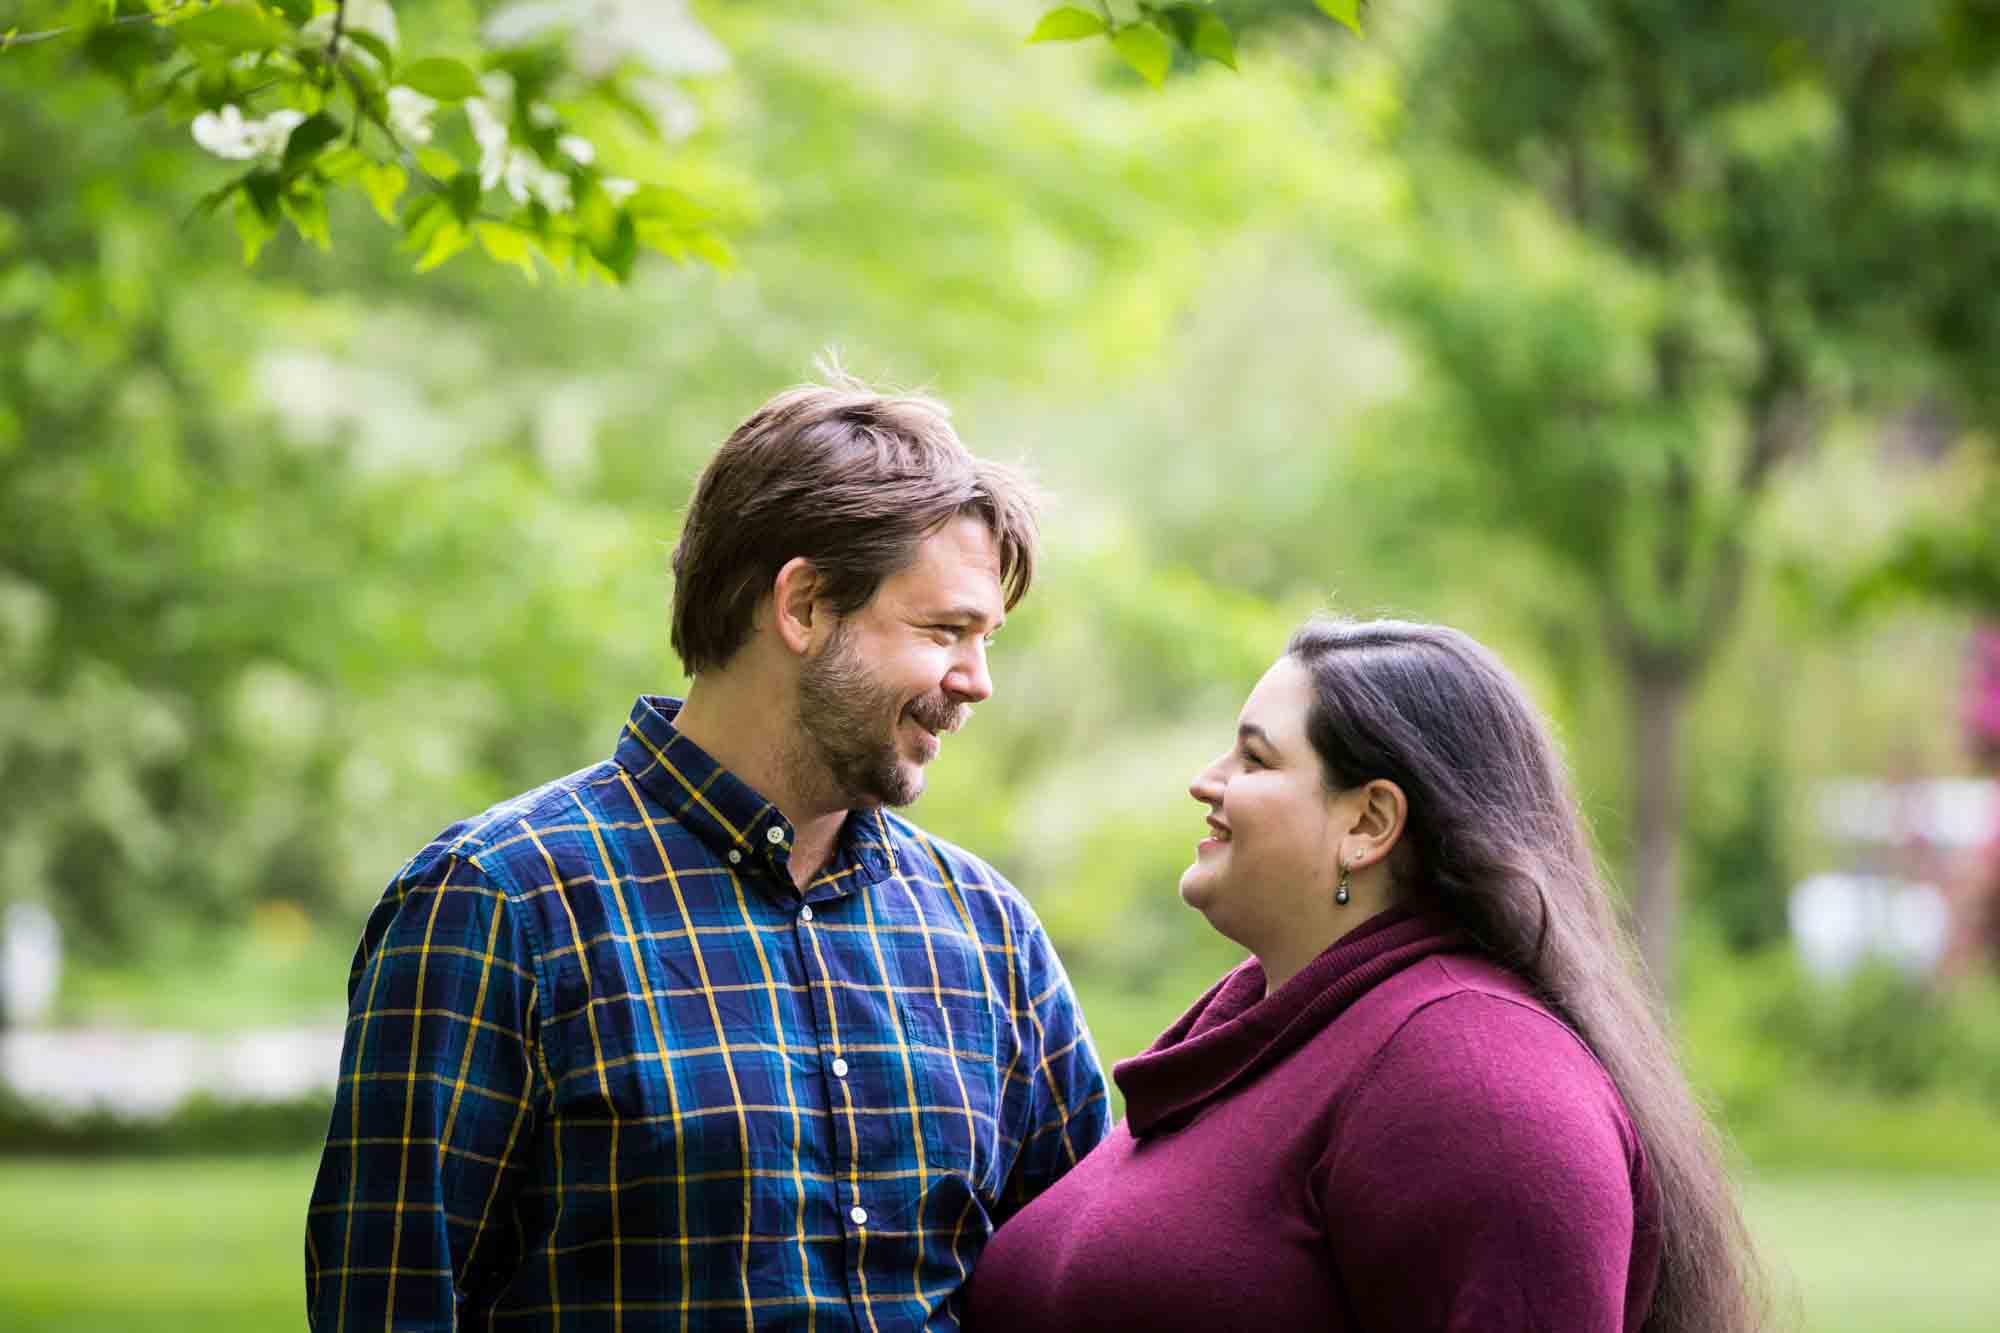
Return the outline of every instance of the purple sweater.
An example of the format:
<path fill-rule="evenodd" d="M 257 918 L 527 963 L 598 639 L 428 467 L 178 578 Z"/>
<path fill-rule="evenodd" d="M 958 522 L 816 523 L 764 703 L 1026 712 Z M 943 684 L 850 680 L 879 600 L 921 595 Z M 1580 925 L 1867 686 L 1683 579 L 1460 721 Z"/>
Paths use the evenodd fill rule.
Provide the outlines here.
<path fill-rule="evenodd" d="M 1660 1259 L 1659 1202 L 1638 1137 L 1616 1090 L 1588 1048 L 1519 981 L 1425 919 L 1390 910 L 1353 931 L 1268 998 L 1254 959 L 1227 974 L 1146 1052 L 1115 1067 L 1128 1115 L 1086 1159 L 1007 1223 L 986 1247 L 970 1283 L 966 1327 L 976 1331 L 1144 1328 L 1149 1333 L 1238 1329 L 1637 1333 L 1648 1310 Z"/>

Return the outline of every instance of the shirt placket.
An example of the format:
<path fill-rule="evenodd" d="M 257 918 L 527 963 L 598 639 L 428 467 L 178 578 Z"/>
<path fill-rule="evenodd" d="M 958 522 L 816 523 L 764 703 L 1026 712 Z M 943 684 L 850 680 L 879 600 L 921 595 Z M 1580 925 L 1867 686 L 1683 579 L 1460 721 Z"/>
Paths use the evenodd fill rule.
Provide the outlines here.
<path fill-rule="evenodd" d="M 810 1000 L 807 1008 L 827 1095 L 823 1100 L 829 1122 L 827 1141 L 831 1146 L 833 1185 L 829 1211 L 842 1227 L 844 1240 L 842 1273 L 851 1327 L 868 1329 L 868 1295 L 864 1274 L 869 1216 L 861 1175 L 865 1161 L 861 1115 L 864 1103 L 842 1047 L 863 1038 L 849 1030 L 840 1000 L 840 982 L 848 979 L 836 937 L 820 928 L 818 916 L 846 895 L 844 890 L 821 885 L 792 903 L 793 941 L 802 974 L 807 978 Z M 780 884 L 791 882 L 786 857 L 788 846 L 782 826 L 773 823 L 765 829 L 771 871 Z"/>

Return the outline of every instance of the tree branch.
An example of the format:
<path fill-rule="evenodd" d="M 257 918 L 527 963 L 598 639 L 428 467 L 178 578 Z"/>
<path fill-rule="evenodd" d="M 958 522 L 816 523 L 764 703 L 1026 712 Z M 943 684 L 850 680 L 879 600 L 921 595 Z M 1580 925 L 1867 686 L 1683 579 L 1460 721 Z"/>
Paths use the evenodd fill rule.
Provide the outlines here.
<path fill-rule="evenodd" d="M 331 32 L 325 54 L 325 61 L 330 70 L 337 65 L 339 45 L 344 35 L 344 25 L 346 0 L 337 0 Z"/>
<path fill-rule="evenodd" d="M 185 7 L 192 0 L 182 0 L 182 2 L 160 12 L 117 16 L 98 24 L 72 25 L 30 33 L 0 33 L 0 53 L 13 48 L 52 40 L 88 29 L 153 23 Z"/>

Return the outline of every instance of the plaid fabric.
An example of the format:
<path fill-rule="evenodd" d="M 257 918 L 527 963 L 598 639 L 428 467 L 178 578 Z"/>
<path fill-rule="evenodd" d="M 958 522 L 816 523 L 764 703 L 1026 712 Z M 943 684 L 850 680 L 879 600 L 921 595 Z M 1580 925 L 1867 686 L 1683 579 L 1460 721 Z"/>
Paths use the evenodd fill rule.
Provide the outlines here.
<path fill-rule="evenodd" d="M 672 728 L 677 700 L 641 697 L 612 758 L 448 829 L 403 868 L 368 922 L 350 980 L 351 1007 L 334 1113 L 307 1220 L 308 1309 L 314 1329 L 955 1329 L 959 1289 L 992 1228 L 1070 1168 L 1108 1129 L 1103 1077 L 1061 966 L 1023 898 L 987 865 L 884 811 L 855 812 L 826 868 L 801 896 L 786 870 L 792 831 L 783 815 Z"/>

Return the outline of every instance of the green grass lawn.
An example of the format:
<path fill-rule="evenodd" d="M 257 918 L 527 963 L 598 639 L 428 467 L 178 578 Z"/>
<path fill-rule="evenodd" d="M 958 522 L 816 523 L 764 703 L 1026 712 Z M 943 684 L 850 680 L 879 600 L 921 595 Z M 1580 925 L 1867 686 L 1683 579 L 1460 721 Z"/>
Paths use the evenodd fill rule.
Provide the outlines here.
<path fill-rule="evenodd" d="M 20 1333 L 277 1333 L 302 1328 L 301 1221 L 315 1161 L 310 1155 L 255 1159 L 208 1159 L 103 1163 L 0 1161 L 0 1329 Z M 2000 1267 L 1992 1259 L 2000 1234 L 2000 1180 L 1890 1177 L 1818 1173 L 1758 1181 L 1745 1191 L 1753 1224 L 1782 1280 L 1794 1280 L 1810 1333 L 1947 1333 L 1993 1329 L 2000 1306 Z"/>
<path fill-rule="evenodd" d="M 302 1260 L 304 1210 L 316 1165 L 315 1154 L 264 1158 L 75 1162 L 0 1160 L 0 1329 L 24 1333 L 285 1333 L 304 1328 Z"/>
<path fill-rule="evenodd" d="M 1781 1290 L 1790 1281 L 1809 1333 L 1988 1333 L 2000 1325 L 2000 1178 L 1917 1177 L 1814 1173 L 1754 1181 L 1744 1192 L 1747 1211 Z"/>

